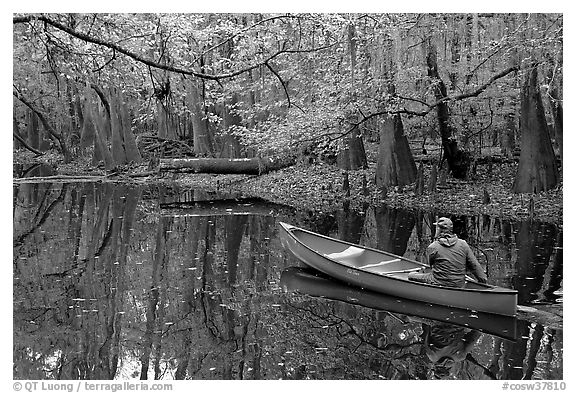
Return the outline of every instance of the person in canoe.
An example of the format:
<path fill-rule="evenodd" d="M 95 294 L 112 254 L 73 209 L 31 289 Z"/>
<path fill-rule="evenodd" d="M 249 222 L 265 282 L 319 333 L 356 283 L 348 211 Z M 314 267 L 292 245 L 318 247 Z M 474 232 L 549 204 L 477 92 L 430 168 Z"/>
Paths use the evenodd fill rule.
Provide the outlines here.
<path fill-rule="evenodd" d="M 447 286 L 452 287 L 464 287 L 466 278 L 467 271 L 470 271 L 474 278 L 483 283 L 487 283 L 487 277 L 466 241 L 458 238 L 453 232 L 453 223 L 449 218 L 441 217 L 433 224 L 436 226 L 435 241 L 428 246 L 427 250 L 428 262 L 431 268 L 430 272 L 411 272 L 408 277 L 411 280 L 430 284 Z"/>

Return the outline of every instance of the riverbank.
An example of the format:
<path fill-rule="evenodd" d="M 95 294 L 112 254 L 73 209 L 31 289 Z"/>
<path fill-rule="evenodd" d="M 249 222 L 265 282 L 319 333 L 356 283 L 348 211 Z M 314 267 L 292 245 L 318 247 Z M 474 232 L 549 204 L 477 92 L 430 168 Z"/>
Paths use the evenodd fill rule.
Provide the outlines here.
<path fill-rule="evenodd" d="M 343 186 L 344 182 L 344 171 L 330 165 L 320 163 L 312 165 L 297 165 L 272 173 L 260 176 L 190 175 L 178 175 L 174 180 L 183 185 L 193 187 L 215 187 L 221 190 L 227 190 L 260 197 L 275 202 L 320 212 L 329 212 L 342 208 L 344 202 L 348 200 L 352 209 L 360 209 L 364 204 L 376 205 L 380 204 L 417 210 L 438 211 L 446 214 L 461 215 L 473 215 L 482 214 L 520 220 L 529 218 L 561 225 L 563 220 L 562 185 L 548 192 L 536 194 L 512 194 L 511 189 L 516 169 L 516 164 L 501 164 L 489 174 L 483 169 L 479 169 L 477 181 L 464 181 L 449 179 L 445 188 L 419 195 L 414 192 L 414 185 L 401 188 L 396 187 L 384 195 L 376 189 L 374 182 L 374 165 L 365 170 L 349 171 L 349 197 Z M 429 179 L 431 167 L 424 166 L 424 178 Z M 488 193 L 490 201 L 485 204 L 484 191 Z M 530 212 L 530 198 L 533 198 L 533 212 Z"/>
<path fill-rule="evenodd" d="M 107 174 L 101 169 L 93 168 L 85 160 L 63 165 L 56 155 L 47 154 L 36 158 L 22 151 L 14 157 L 14 164 L 23 166 L 42 163 L 54 168 L 55 174 L 66 176 L 100 176 L 103 181 L 115 181 L 176 183 L 183 187 L 196 188 L 241 194 L 246 196 L 262 198 L 272 202 L 285 204 L 315 213 L 328 213 L 341 209 L 344 203 L 348 201 L 351 209 L 360 209 L 366 205 L 386 204 L 390 206 L 439 212 L 454 215 L 471 215 L 484 214 L 503 218 L 521 220 L 530 218 L 541 221 L 554 223 L 562 227 L 563 219 L 563 184 L 550 191 L 537 194 L 513 194 L 511 190 L 517 166 L 516 162 L 493 164 L 492 169 L 485 165 L 479 165 L 475 179 L 471 181 L 448 179 L 445 187 L 432 192 L 426 190 L 423 195 L 416 195 L 413 185 L 401 188 L 396 187 L 384 195 L 374 186 L 374 164 L 370 164 L 368 169 L 348 171 L 348 192 L 345 187 L 344 172 L 335 166 L 319 162 L 312 164 L 299 164 L 260 176 L 246 175 L 221 175 L 182 173 L 165 173 L 157 174 L 150 172 L 146 165 L 124 168 L 119 173 Z M 431 165 L 424 164 L 425 185 L 430 177 Z M 489 197 L 489 203 L 486 199 L 485 191 Z"/>

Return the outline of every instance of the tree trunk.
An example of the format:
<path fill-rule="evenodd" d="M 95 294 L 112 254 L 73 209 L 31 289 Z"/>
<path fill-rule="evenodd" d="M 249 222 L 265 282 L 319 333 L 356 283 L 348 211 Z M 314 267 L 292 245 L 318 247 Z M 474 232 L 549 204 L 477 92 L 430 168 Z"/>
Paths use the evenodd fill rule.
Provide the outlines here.
<path fill-rule="evenodd" d="M 354 130 L 345 137 L 343 149 L 338 152 L 337 159 L 337 164 L 339 168 L 346 170 L 353 170 L 363 168 L 367 168 L 367 160 L 363 140 L 358 128 L 354 128 Z M 347 28 L 350 60 L 351 80 L 352 86 L 356 85 L 355 77 L 357 48 L 357 39 L 356 28 L 351 22 Z"/>
<path fill-rule="evenodd" d="M 425 182 L 424 177 L 424 172 L 423 163 L 420 163 L 420 164 L 417 170 L 416 181 L 415 188 L 414 186 L 414 191 L 415 195 L 419 196 L 424 194 L 424 186 Z"/>
<path fill-rule="evenodd" d="M 113 98 L 111 93 L 110 98 L 110 114 L 111 136 L 112 136 L 111 141 L 112 155 L 116 163 L 122 165 L 127 163 L 126 154 L 123 140 L 122 135 L 122 128 L 121 121 L 119 118 L 118 108 L 116 108 L 116 102 L 113 102 Z"/>
<path fill-rule="evenodd" d="M 110 90 L 110 112 L 112 132 L 113 139 L 112 140 L 113 151 L 116 155 L 114 157 L 117 163 L 124 164 L 132 162 L 136 163 L 140 163 L 142 159 L 136 143 L 134 135 L 131 129 L 131 122 L 129 116 L 128 110 L 121 92 L 118 91 Z"/>
<path fill-rule="evenodd" d="M 70 81 L 66 81 L 66 98 L 67 102 L 66 102 L 68 109 L 68 114 L 70 117 L 69 121 L 71 134 L 71 139 L 74 138 L 77 142 L 80 137 L 79 133 L 80 129 L 76 117 L 76 110 L 74 98 L 76 94 L 75 87 Z"/>
<path fill-rule="evenodd" d="M 235 109 L 238 102 L 238 94 L 234 93 L 231 99 L 222 105 L 223 133 L 223 145 L 220 157 L 225 158 L 242 158 L 240 141 L 230 132 L 236 126 L 241 126 L 242 119 L 239 115 L 235 113 Z"/>
<path fill-rule="evenodd" d="M 381 127 L 376 173 L 376 185 L 381 189 L 387 189 L 394 186 L 402 186 L 413 183 L 416 178 L 417 168 L 409 146 L 408 140 L 404 133 L 401 116 L 397 114 L 386 119 Z"/>
<path fill-rule="evenodd" d="M 541 96 L 539 90 L 537 68 L 535 64 L 527 74 L 521 93 L 521 119 L 520 123 L 521 141 L 521 151 L 519 164 L 513 187 L 513 193 L 536 193 L 554 188 L 559 183 L 559 174 L 546 120 Z"/>
<path fill-rule="evenodd" d="M 509 113 L 506 118 L 506 125 L 502 135 L 501 146 L 501 152 L 505 157 L 512 158 L 515 147 L 516 118 L 515 113 Z"/>
<path fill-rule="evenodd" d="M 106 170 L 111 170 L 116 167 L 116 163 L 109 148 L 105 137 L 107 124 L 95 106 L 92 93 L 89 87 L 86 87 L 84 93 L 83 111 L 84 121 L 83 139 L 86 141 L 92 140 L 94 144 L 94 154 L 92 162 L 94 166 L 103 161 L 105 166 Z M 85 136 L 85 133 L 91 133 L 91 136 Z"/>
<path fill-rule="evenodd" d="M 186 171 L 198 173 L 242 174 L 258 175 L 289 166 L 294 163 L 290 160 L 284 160 L 269 158 L 251 158 L 239 159 L 217 158 L 194 158 L 190 159 L 161 159 L 159 165 L 160 171 Z"/>
<path fill-rule="evenodd" d="M 166 104 L 159 100 L 157 102 L 157 119 L 158 135 L 160 138 L 176 140 L 177 138 L 176 125 L 174 124 L 173 117 L 169 110 L 168 104 L 168 100 L 166 98 Z"/>
<path fill-rule="evenodd" d="M 338 153 L 337 160 L 338 167 L 345 170 L 353 170 L 363 168 L 367 168 L 367 160 L 363 140 L 357 129 L 355 129 L 346 137 L 345 142 L 346 146 Z"/>
<path fill-rule="evenodd" d="M 16 139 L 13 146 L 14 148 L 18 149 L 25 145 L 20 141 L 24 141 L 25 144 L 25 139 L 21 134 L 20 130 L 19 123 L 14 113 L 13 115 L 13 135 Z"/>
<path fill-rule="evenodd" d="M 554 69 L 562 67 L 562 60 L 553 61 L 549 55 L 549 62 L 554 65 L 549 67 L 546 84 L 550 85 L 548 97 L 551 109 L 551 112 L 554 123 L 554 132 L 552 133 L 555 141 L 556 147 L 558 148 L 561 160 L 563 163 L 563 116 L 562 95 L 560 88 L 562 85 L 562 75 L 555 76 Z"/>
<path fill-rule="evenodd" d="M 80 148 L 86 148 L 94 144 L 95 132 L 94 126 L 91 120 L 90 110 L 90 106 L 93 105 L 92 99 L 92 95 L 91 91 L 87 88 L 85 88 L 83 94 L 79 100 L 78 105 L 80 109 L 79 113 L 81 113 L 82 120 L 82 124 L 80 140 Z"/>
<path fill-rule="evenodd" d="M 466 176 L 469 164 L 469 158 L 466 153 L 458 149 L 456 140 L 453 137 L 451 128 L 449 124 L 450 117 L 447 102 L 441 102 L 437 107 L 437 119 L 443 148 L 444 158 L 447 160 L 449 168 L 455 178 L 464 179 Z M 430 39 L 428 43 L 427 62 L 428 76 L 432 78 L 435 98 L 438 101 L 445 99 L 447 96 L 447 89 L 438 72 L 437 59 L 437 51 L 435 46 Z"/>
<path fill-rule="evenodd" d="M 26 111 L 27 129 L 27 137 L 28 143 L 31 148 L 38 149 L 39 147 L 39 139 L 40 141 L 39 134 L 40 134 L 39 129 L 38 118 L 34 112 L 30 109 Z"/>
<path fill-rule="evenodd" d="M 204 110 L 203 100 L 198 82 L 193 80 L 189 80 L 184 83 L 186 83 L 187 97 L 186 96 L 188 109 L 190 110 L 192 119 L 194 151 L 197 155 L 214 156 L 213 142 L 212 137 L 209 131 L 208 124 Z"/>
<path fill-rule="evenodd" d="M 459 65 L 461 58 L 461 48 L 460 35 L 458 29 L 453 30 L 453 35 L 450 40 L 450 49 L 451 71 L 449 71 L 448 75 L 450 83 L 450 90 L 453 91 L 456 89 L 458 81 L 458 75 L 457 68 Z"/>

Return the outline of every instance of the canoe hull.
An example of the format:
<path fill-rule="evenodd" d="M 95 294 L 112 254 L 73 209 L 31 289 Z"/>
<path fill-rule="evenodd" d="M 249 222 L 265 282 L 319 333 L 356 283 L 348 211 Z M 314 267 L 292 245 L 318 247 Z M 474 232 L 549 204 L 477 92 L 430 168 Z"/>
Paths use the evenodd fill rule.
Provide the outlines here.
<path fill-rule="evenodd" d="M 389 275 L 375 274 L 340 263 L 317 252 L 299 240 L 296 235 L 298 231 L 302 231 L 308 236 L 313 235 L 331 241 L 337 240 L 280 222 L 282 243 L 295 257 L 305 264 L 329 276 L 362 288 L 399 297 L 435 304 L 482 312 L 512 316 L 516 315 L 517 291 L 485 285 L 485 286 L 478 285 L 479 289 L 453 288 L 433 285 L 407 280 L 407 274 L 397 274 Z M 349 244 L 353 246 L 363 248 L 362 246 Z M 344 244 L 350 243 L 337 241 Z M 414 263 L 418 262 L 407 260 Z"/>

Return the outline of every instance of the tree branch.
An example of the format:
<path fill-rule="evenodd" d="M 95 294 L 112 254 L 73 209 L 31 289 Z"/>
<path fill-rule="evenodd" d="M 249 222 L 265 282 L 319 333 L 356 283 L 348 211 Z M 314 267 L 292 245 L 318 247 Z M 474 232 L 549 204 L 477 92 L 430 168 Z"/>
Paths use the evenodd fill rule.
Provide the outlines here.
<path fill-rule="evenodd" d="M 104 68 L 114 60 L 115 60 L 116 56 L 116 52 L 113 48 L 113 54 L 112 56 L 106 63 L 94 70 L 91 71 L 94 73 L 101 71 Z"/>
<path fill-rule="evenodd" d="M 94 83 L 91 83 L 90 86 L 97 94 L 102 102 L 104 106 L 109 118 L 111 118 L 111 111 L 110 104 L 107 99 L 106 96 L 99 86 Z"/>
<path fill-rule="evenodd" d="M 493 76 L 485 83 L 473 91 L 454 96 L 447 97 L 443 99 L 439 100 L 432 104 L 428 104 L 422 101 L 398 96 L 398 98 L 407 99 L 421 103 L 423 105 L 427 106 L 427 109 L 422 111 L 414 111 L 404 108 L 397 110 L 385 110 L 372 113 L 368 115 L 363 115 L 363 117 L 360 121 L 353 123 L 349 129 L 331 140 L 334 140 L 342 138 L 351 133 L 362 124 L 373 118 L 385 115 L 389 115 L 404 114 L 416 116 L 425 116 L 443 102 L 452 101 L 457 101 L 472 97 L 475 97 L 481 94 L 490 84 L 514 71 L 518 71 L 518 67 L 511 67 Z M 316 139 L 327 136 L 327 133 L 314 138 Z"/>
<path fill-rule="evenodd" d="M 486 82 L 474 90 L 457 95 L 446 97 L 430 104 L 415 99 L 398 96 L 396 97 L 403 99 L 408 99 L 412 101 L 418 102 L 428 107 L 427 109 L 422 111 L 413 111 L 405 108 L 395 111 L 384 111 L 369 115 L 372 117 L 375 115 L 388 113 L 389 114 L 405 114 L 419 116 L 425 116 L 431 111 L 439 105 L 445 102 L 465 100 L 467 98 L 476 97 L 486 90 L 489 86 L 497 80 L 502 78 L 510 73 L 519 71 L 518 66 L 512 66 L 494 75 Z"/>
<path fill-rule="evenodd" d="M 51 136 L 59 145 L 62 153 L 67 161 L 70 157 L 67 149 L 62 135 L 55 131 L 43 114 L 30 102 L 23 97 L 20 92 L 15 89 L 13 91 L 13 96 L 15 97 L 25 105 L 36 114 L 42 123 L 45 129 Z"/>
<path fill-rule="evenodd" d="M 262 20 L 251 25 L 241 30 L 234 34 L 217 44 L 207 49 L 201 54 L 197 57 L 199 58 L 203 57 L 208 53 L 227 43 L 228 41 L 232 40 L 241 34 L 257 26 L 277 19 L 290 18 L 295 18 L 300 19 L 300 17 L 292 15 L 286 14 L 288 15 L 283 15 L 270 17 Z"/>
<path fill-rule="evenodd" d="M 230 79 L 257 68 L 284 53 L 301 53 L 314 52 L 329 48 L 336 44 L 336 42 L 326 46 L 304 50 L 296 50 L 282 49 L 270 55 L 259 62 L 236 71 L 225 74 L 207 74 L 160 63 L 144 57 L 118 45 L 77 31 L 64 25 L 57 21 L 53 20 L 45 15 L 28 15 L 13 18 L 13 24 L 26 23 L 36 20 L 41 21 L 81 40 L 102 46 L 112 49 L 148 66 L 185 75 L 190 75 L 201 79 L 218 81 L 224 79 Z"/>
<path fill-rule="evenodd" d="M 471 91 L 472 92 L 465 93 L 451 97 L 447 97 L 447 98 L 440 101 L 458 101 L 467 98 L 475 97 L 482 93 L 488 87 L 494 82 L 499 79 L 509 74 L 510 73 L 519 71 L 519 68 L 516 66 L 512 66 L 491 77 L 489 80 L 475 90 Z M 436 106 L 442 102 L 439 102 L 433 105 Z"/>
<path fill-rule="evenodd" d="M 273 69 L 269 63 L 270 62 L 266 62 L 265 64 L 268 69 L 277 77 L 280 82 L 281 83 L 286 95 L 288 103 L 288 108 L 292 107 L 291 106 L 291 103 L 290 96 L 288 92 L 287 88 L 283 80 L 279 74 Z"/>
<path fill-rule="evenodd" d="M 34 148 L 27 143 L 18 133 L 14 132 L 13 133 L 13 137 L 17 139 L 24 147 L 38 156 L 41 155 L 45 154 L 44 153 Z"/>

